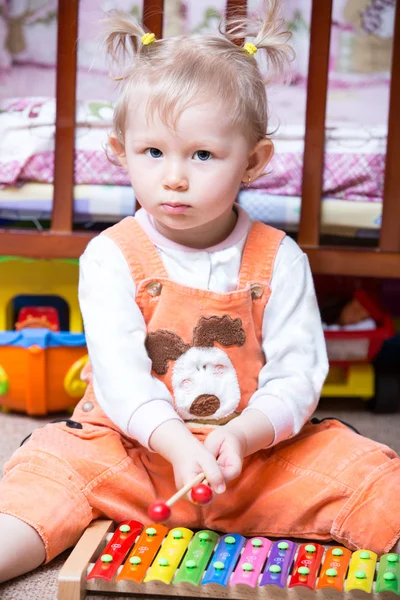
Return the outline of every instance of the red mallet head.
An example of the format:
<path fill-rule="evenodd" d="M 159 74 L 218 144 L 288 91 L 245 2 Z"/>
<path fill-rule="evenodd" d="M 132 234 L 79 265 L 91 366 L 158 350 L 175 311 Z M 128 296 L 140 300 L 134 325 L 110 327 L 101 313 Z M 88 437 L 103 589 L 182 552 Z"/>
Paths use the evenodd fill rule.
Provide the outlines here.
<path fill-rule="evenodd" d="M 151 520 L 156 523 L 160 522 L 160 523 L 165 521 L 169 519 L 171 515 L 171 510 L 169 506 L 164 502 L 159 501 L 152 504 L 148 509 L 148 515 Z"/>
<path fill-rule="evenodd" d="M 194 486 L 191 491 L 191 497 L 193 501 L 197 504 L 201 504 L 203 505 L 207 504 L 211 501 L 213 497 L 213 493 L 211 487 L 203 483 L 201 483 Z"/>

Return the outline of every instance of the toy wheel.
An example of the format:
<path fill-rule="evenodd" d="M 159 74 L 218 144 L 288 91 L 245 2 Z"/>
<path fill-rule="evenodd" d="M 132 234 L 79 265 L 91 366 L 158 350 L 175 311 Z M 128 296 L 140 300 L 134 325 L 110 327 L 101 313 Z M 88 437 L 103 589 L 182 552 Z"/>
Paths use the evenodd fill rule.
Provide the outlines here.
<path fill-rule="evenodd" d="M 392 413 L 397 412 L 400 406 L 400 376 L 393 371 L 387 370 L 375 370 L 375 397 L 368 402 L 368 408 L 375 413 Z"/>

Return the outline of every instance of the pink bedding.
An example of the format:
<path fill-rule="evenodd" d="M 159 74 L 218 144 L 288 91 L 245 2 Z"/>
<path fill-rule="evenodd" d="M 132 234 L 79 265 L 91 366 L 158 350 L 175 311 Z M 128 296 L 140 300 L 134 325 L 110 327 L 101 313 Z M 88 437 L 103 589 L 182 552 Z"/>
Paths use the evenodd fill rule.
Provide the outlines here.
<path fill-rule="evenodd" d="M 336 89 L 330 90 L 327 114 L 326 151 L 323 195 L 353 201 L 379 201 L 382 197 L 386 144 L 388 101 L 388 85 L 380 83 L 366 88 Z M 4 187 L 28 180 L 49 183 L 53 182 L 55 100 L 51 96 L 7 98 L 0 101 L 0 129 L 2 140 L 0 151 L 0 186 Z M 304 146 L 305 90 L 303 85 L 271 87 L 268 92 L 270 105 L 270 130 L 278 130 L 272 136 L 276 151 L 265 176 L 254 182 L 251 187 L 265 190 L 271 194 L 297 196 L 301 194 L 302 159 Z M 75 184 L 100 184 L 129 185 L 129 180 L 124 170 L 108 161 L 104 151 L 108 134 L 111 130 L 113 85 L 106 87 L 107 78 L 93 74 L 85 79 L 85 99 L 77 102 Z M 37 68 L 20 67 L 21 77 L 32 77 L 26 89 L 49 92 L 50 81 L 37 76 Z"/>

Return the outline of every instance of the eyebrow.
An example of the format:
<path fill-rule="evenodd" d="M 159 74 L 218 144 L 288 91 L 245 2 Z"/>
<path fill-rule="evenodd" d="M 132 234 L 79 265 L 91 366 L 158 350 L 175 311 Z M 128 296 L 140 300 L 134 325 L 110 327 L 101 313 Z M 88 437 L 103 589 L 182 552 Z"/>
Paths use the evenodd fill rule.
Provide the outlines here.
<path fill-rule="evenodd" d="M 217 138 L 211 138 L 209 139 L 187 140 L 185 144 L 188 147 L 192 148 L 201 149 L 208 146 L 217 146 L 219 147 L 229 145 L 225 139 Z M 156 147 L 165 143 L 162 138 L 140 137 L 132 137 L 132 144 L 145 145 L 151 147 L 153 146 Z"/>

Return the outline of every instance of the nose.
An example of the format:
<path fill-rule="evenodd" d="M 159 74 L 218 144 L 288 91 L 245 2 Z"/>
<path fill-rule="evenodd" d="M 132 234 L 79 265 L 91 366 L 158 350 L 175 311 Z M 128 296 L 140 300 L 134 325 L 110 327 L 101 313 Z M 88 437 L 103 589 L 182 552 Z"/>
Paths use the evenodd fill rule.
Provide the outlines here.
<path fill-rule="evenodd" d="M 180 191 L 186 191 L 189 186 L 187 177 L 180 171 L 176 165 L 168 168 L 164 176 L 162 183 L 163 187 L 167 190 Z"/>
<path fill-rule="evenodd" d="M 219 408 L 221 403 L 218 397 L 214 395 L 208 394 L 201 394 L 194 400 L 189 410 L 192 415 L 199 417 L 212 416 Z"/>

